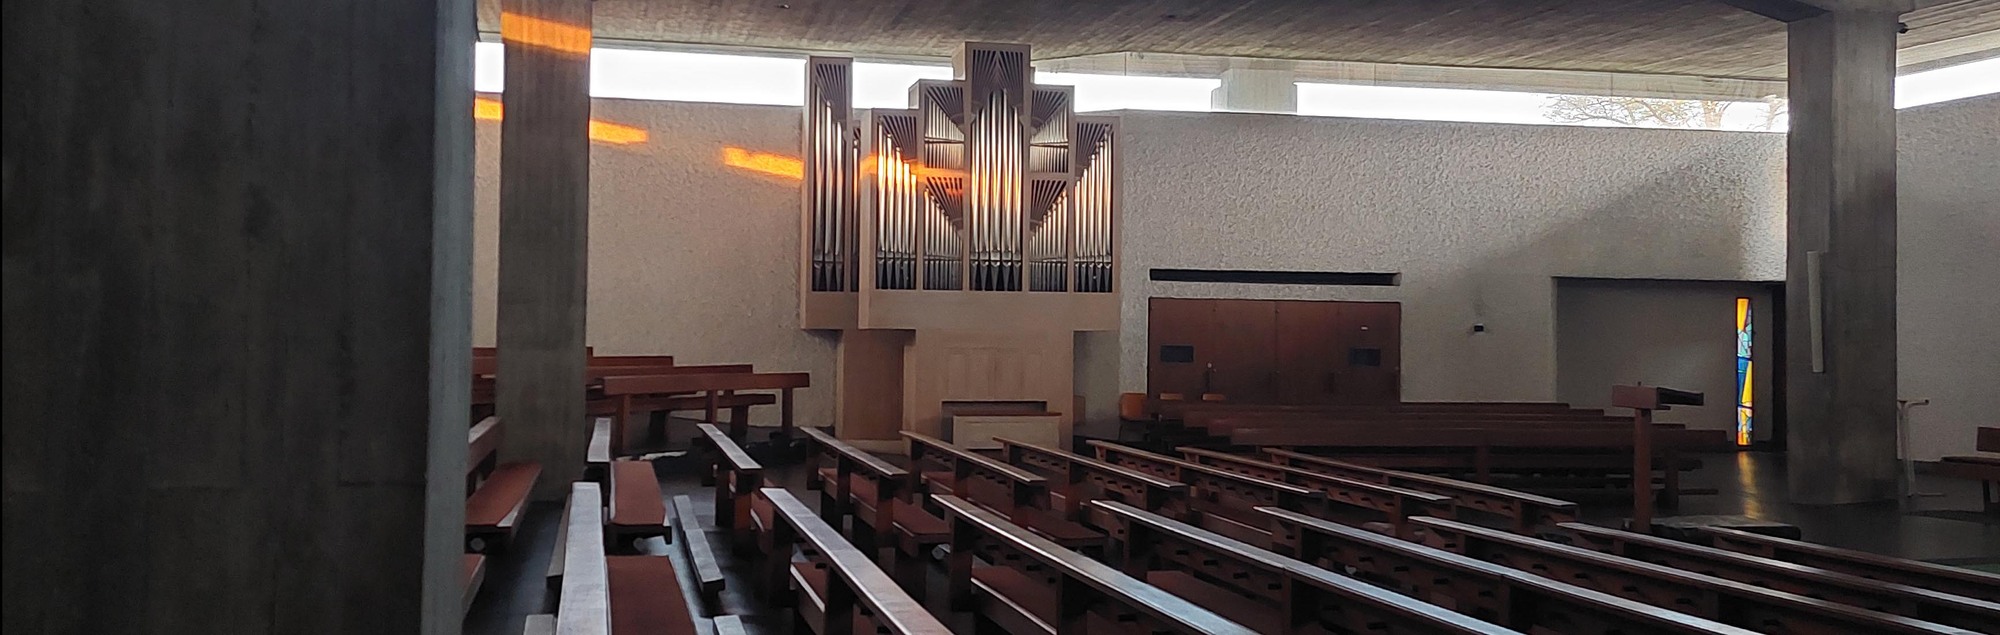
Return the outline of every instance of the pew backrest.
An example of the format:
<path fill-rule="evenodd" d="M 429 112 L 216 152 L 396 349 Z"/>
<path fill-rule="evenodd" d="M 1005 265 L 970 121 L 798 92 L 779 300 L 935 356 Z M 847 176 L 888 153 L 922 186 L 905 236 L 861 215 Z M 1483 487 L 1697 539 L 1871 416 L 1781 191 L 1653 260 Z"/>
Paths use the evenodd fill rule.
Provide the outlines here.
<path fill-rule="evenodd" d="M 956 582 L 969 573 L 975 549 L 968 548 L 987 540 L 1001 550 L 1018 554 L 1052 571 L 1065 583 L 1052 590 L 1058 594 L 1058 613 L 1070 614 L 1064 603 L 1100 599 L 1130 611 L 1148 627 L 1176 632 L 1215 635 L 1254 635 L 1252 631 L 1185 600 L 1129 576 L 1111 567 L 1044 539 L 969 501 L 955 496 L 941 495 L 932 497 L 944 511 L 953 533 L 952 580 Z M 1058 625 L 1057 632 L 1069 632 Z"/>
<path fill-rule="evenodd" d="M 493 466 L 493 461 L 501 440 L 502 430 L 497 416 L 488 416 L 470 428 L 468 434 L 468 459 L 466 464 L 469 473 L 490 470 Z"/>
<path fill-rule="evenodd" d="M 810 387 L 809 373 L 798 372 L 776 373 L 734 372 L 709 372 L 703 373 L 652 375 L 612 375 L 603 377 L 602 390 L 605 396 L 689 393 L 711 391 L 783 390 Z"/>
<path fill-rule="evenodd" d="M 1121 503 L 1101 500 L 1088 504 L 1112 520 L 1114 540 L 1122 545 L 1128 571 L 1135 573 L 1147 563 L 1133 561 L 1154 558 L 1173 561 L 1216 579 L 1230 581 L 1240 592 L 1269 598 L 1276 593 L 1291 605 L 1279 607 L 1280 619 L 1295 616 L 1317 621 L 1325 604 L 1342 607 L 1334 613 L 1349 632 L 1366 632 L 1387 626 L 1393 632 L 1430 633 L 1511 633 L 1515 631 L 1475 619 L 1328 570 Z M 1261 574 L 1262 581 L 1252 577 L 1246 568 Z M 1299 593 L 1300 587 L 1311 589 L 1315 593 Z M 1318 596 L 1323 596 L 1334 601 L 1325 603 Z M 1295 623 L 1286 630 L 1303 626 Z"/>
<path fill-rule="evenodd" d="M 829 584 L 838 584 L 891 635 L 950 635 L 950 631 L 923 606 L 900 588 L 894 580 L 875 565 L 869 554 L 865 554 L 844 539 L 842 535 L 784 488 L 762 488 L 756 495 L 771 505 L 774 524 L 788 530 L 794 539 L 808 546 L 830 568 Z M 773 554 L 766 557 L 784 558 L 783 554 Z"/>
<path fill-rule="evenodd" d="M 1321 492 L 1329 502 L 1380 513 L 1398 535 L 1402 535 L 1403 519 L 1413 516 L 1454 517 L 1456 506 L 1452 496 L 1387 485 L 1373 480 L 1353 479 L 1268 463 L 1251 457 L 1184 447 L 1178 449 L 1189 462 L 1251 477 L 1288 483 Z"/>
<path fill-rule="evenodd" d="M 1973 570 L 1892 557 L 1717 527 L 1706 527 L 1701 530 L 1714 547 L 1881 580 L 1991 601 L 2000 601 L 2000 575 Z"/>
<path fill-rule="evenodd" d="M 996 437 L 1011 464 L 1056 475 L 1069 485 L 1065 489 L 1065 514 L 1073 516 L 1079 511 L 1084 500 L 1101 497 L 1140 505 L 1149 510 L 1167 510 L 1177 516 L 1184 511 L 1188 487 L 1185 483 L 1122 467 L 1062 450 L 1001 437 Z"/>
<path fill-rule="evenodd" d="M 935 462 L 949 466 L 953 475 L 951 487 L 953 494 L 997 510 L 1010 519 L 1025 510 L 1046 509 L 1047 482 L 1044 477 L 987 456 L 961 448 L 940 439 L 911 431 L 903 431 L 902 435 L 909 443 L 913 477 L 921 478 L 924 462 Z"/>
<path fill-rule="evenodd" d="M 1437 476 L 1379 468 L 1305 454 L 1278 448 L 1266 448 L 1262 450 L 1273 462 L 1309 471 L 1360 480 L 1372 480 L 1393 486 L 1451 496 L 1457 505 L 1463 509 L 1498 515 L 1510 519 L 1512 532 L 1533 534 L 1576 519 L 1579 507 L 1573 502 L 1483 484 Z"/>
<path fill-rule="evenodd" d="M 596 483 L 578 482 L 572 484 L 567 506 L 567 524 L 564 534 L 564 565 L 556 621 L 556 632 L 560 635 L 610 635 L 609 585 L 605 551 L 601 491 Z"/>

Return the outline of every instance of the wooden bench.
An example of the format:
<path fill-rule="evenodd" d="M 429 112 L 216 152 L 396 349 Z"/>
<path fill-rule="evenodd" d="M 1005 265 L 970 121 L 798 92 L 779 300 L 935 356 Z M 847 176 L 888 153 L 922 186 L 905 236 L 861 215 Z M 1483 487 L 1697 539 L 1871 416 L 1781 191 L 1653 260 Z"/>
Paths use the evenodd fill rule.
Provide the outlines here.
<path fill-rule="evenodd" d="M 767 591 L 786 588 L 778 582 L 788 579 L 796 594 L 793 600 L 799 620 L 820 635 L 859 633 L 887 633 L 893 635 L 949 635 L 950 631 L 871 561 L 871 557 L 843 539 L 839 532 L 783 488 L 763 488 L 756 491 L 753 520 L 761 525 L 759 540 L 766 545 Z M 793 556 L 793 545 L 799 546 L 798 558 Z"/>
<path fill-rule="evenodd" d="M 932 498 L 944 511 L 952 529 L 947 588 L 953 610 L 973 610 L 1008 633 L 1086 633 L 1164 632 L 1215 635 L 1250 635 L 1255 631 L 1041 537 L 968 500 L 940 494 Z"/>
<path fill-rule="evenodd" d="M 563 542 L 557 547 L 563 554 L 563 569 L 556 604 L 554 632 L 564 635 L 682 635 L 698 632 L 698 619 L 682 594 L 679 578 L 670 559 L 658 555 L 605 555 L 603 516 L 599 507 L 602 496 L 596 483 L 574 482 L 567 505 Z"/>
<path fill-rule="evenodd" d="M 713 424 L 698 424 L 694 448 L 706 456 L 709 469 L 703 479 L 712 481 L 714 488 L 714 515 L 717 525 L 731 531 L 732 545 L 739 550 L 752 545 L 755 532 L 749 519 L 752 492 L 764 485 L 763 466 L 749 456 L 737 442 Z"/>
<path fill-rule="evenodd" d="M 918 433 L 906 431 L 902 435 L 910 442 L 910 464 L 915 467 L 916 486 L 926 493 L 955 495 L 998 512 L 1004 517 L 1068 548 L 1101 552 L 1104 542 L 1103 533 L 1065 517 L 1050 501 L 1047 481 L 1044 477 L 981 454 L 960 448 L 939 439 Z"/>
<path fill-rule="evenodd" d="M 694 577 L 700 597 L 710 607 L 718 606 L 721 591 L 725 588 L 726 580 L 707 533 L 700 525 L 694 511 L 695 504 L 688 495 L 676 495 L 671 503 L 675 529 L 681 534 L 680 548 Z"/>
<path fill-rule="evenodd" d="M 693 401 L 674 401 L 678 399 L 699 399 L 700 406 L 706 413 L 705 421 L 714 422 L 718 409 L 731 408 L 730 436 L 740 441 L 747 440 L 748 431 L 747 406 L 768 403 L 769 396 L 737 394 L 742 391 L 776 390 L 781 394 L 776 399 L 780 407 L 781 428 L 777 434 L 780 438 L 790 438 L 793 426 L 793 396 L 796 389 L 811 386 L 808 373 L 707 373 L 703 374 L 608 376 L 602 380 L 600 395 L 616 402 L 612 433 L 615 452 L 623 453 L 623 443 L 629 419 L 642 399 L 658 399 L 661 409 L 682 409 L 679 404 L 694 405 Z M 689 393 L 700 393 L 700 397 L 674 397 Z"/>
<path fill-rule="evenodd" d="M 619 547 L 637 550 L 640 542 L 648 538 L 669 536 L 665 506 L 654 465 L 650 461 L 621 459 L 610 462 L 608 475 L 610 486 L 608 522 L 608 535 Z"/>
<path fill-rule="evenodd" d="M 1260 479 L 1288 483 L 1321 492 L 1329 502 L 1328 513 L 1342 514 L 1344 510 L 1361 510 L 1349 515 L 1355 524 L 1385 524 L 1392 535 L 1406 536 L 1404 519 L 1414 516 L 1454 517 L 1456 506 L 1451 496 L 1381 484 L 1371 479 L 1355 479 L 1273 464 L 1250 457 L 1194 448 L 1177 448 L 1189 462 Z"/>
<path fill-rule="evenodd" d="M 820 516 L 838 529 L 849 516 L 855 521 L 847 535 L 862 553 L 876 554 L 886 545 L 885 566 L 917 599 L 924 597 L 927 584 L 926 552 L 948 541 L 948 531 L 943 520 L 924 510 L 916 498 L 917 486 L 910 472 L 812 427 L 800 428 L 815 448 L 815 468 L 809 475 L 808 487 L 821 490 Z"/>
<path fill-rule="evenodd" d="M 2000 633 L 2000 603 L 1970 598 L 1837 572 L 1647 535 L 1579 523 L 1563 523 L 1560 527 L 1575 545 L 1646 562 L 1805 596 L 1987 633 Z"/>
<path fill-rule="evenodd" d="M 1631 635 L 1639 633 L 1724 633 L 1742 635 L 1756 632 L 1656 607 L 1408 541 L 1268 506 L 1258 510 L 1274 525 L 1273 551 L 1338 571 L 1350 571 L 1362 579 L 1464 614 L 1524 632 L 1559 633 L 1570 635 Z"/>
<path fill-rule="evenodd" d="M 468 462 L 468 481 L 473 489 L 466 503 L 466 548 L 468 552 L 488 553 L 504 549 L 511 540 L 523 509 L 541 472 L 539 464 L 528 462 L 499 463 L 496 457 L 501 431 L 498 417 L 488 417 L 469 431 L 469 451 L 476 452 Z"/>
<path fill-rule="evenodd" d="M 1990 514 L 2000 514 L 2000 456 L 1990 455 L 1956 455 L 1942 457 L 1933 469 L 1933 473 L 1949 477 L 1979 481 L 1981 487 L 1981 500 L 1984 511 Z M 1977 427 L 1974 448 L 1976 452 L 2000 453 L 2000 427 Z"/>
<path fill-rule="evenodd" d="M 1100 440 L 1092 440 L 1087 443 L 1096 450 L 1099 460 L 1190 485 L 1190 522 L 1210 531 L 1253 544 L 1265 544 L 1270 537 L 1268 528 L 1253 511 L 1257 506 L 1272 506 L 1299 511 L 1321 518 L 1332 517 L 1323 493 L 1291 484 L 1246 476 Z"/>
<path fill-rule="evenodd" d="M 1147 406 L 1156 418 L 1163 421 L 1185 421 L 1188 416 L 1194 413 L 1223 412 L 1274 412 L 1297 413 L 1356 412 L 1441 412 L 1448 413 L 1567 412 L 1576 411 L 1569 404 L 1548 402 L 1406 402 L 1384 405 L 1307 405 L 1251 404 L 1209 401 L 1165 400 L 1152 400 Z"/>
<path fill-rule="evenodd" d="M 1176 518 L 1186 518 L 1188 511 L 1188 486 L 1184 483 L 1114 465 L 1061 450 L 996 436 L 995 441 L 1001 444 L 1008 463 L 1051 478 L 1049 495 L 1053 508 L 1066 519 L 1083 521 L 1101 529 L 1107 526 L 1092 516 L 1098 512 L 1084 503 L 1092 500 L 1111 500 L 1132 504 Z"/>
<path fill-rule="evenodd" d="M 1517 533 L 1532 535 L 1552 530 L 1559 524 L 1577 519 L 1578 507 L 1576 503 L 1467 481 L 1373 467 L 1273 448 L 1267 448 L 1262 450 L 1274 463 L 1314 472 L 1358 480 L 1368 480 L 1402 488 L 1450 496 L 1459 510 L 1497 516 L 1505 520 L 1506 528 Z"/>
<path fill-rule="evenodd" d="M 1112 522 L 1113 558 L 1125 572 L 1262 633 L 1342 632 L 1451 633 L 1510 633 L 1514 631 L 1469 617 L 1302 562 L 1122 503 L 1100 500 L 1088 504 Z"/>
<path fill-rule="evenodd" d="M 2000 601 L 2000 575 L 1969 569 L 1940 565 L 1723 528 L 1705 527 L 1700 530 L 1710 546 L 1786 562 L 1846 573 L 1863 577 L 1988 601 Z"/>
<path fill-rule="evenodd" d="M 1411 520 L 1428 546 L 1507 566 L 1619 596 L 1758 631 L 1873 634 L 1896 633 L 1963 633 L 1961 629 L 1785 592 L 1538 539 L 1442 519 L 1420 518 Z"/>

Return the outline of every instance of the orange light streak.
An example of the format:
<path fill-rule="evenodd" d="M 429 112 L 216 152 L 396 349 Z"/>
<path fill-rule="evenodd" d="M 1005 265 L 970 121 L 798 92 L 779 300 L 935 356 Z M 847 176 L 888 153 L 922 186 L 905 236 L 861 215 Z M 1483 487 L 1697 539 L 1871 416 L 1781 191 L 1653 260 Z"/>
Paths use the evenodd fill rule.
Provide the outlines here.
<path fill-rule="evenodd" d="M 546 19 L 504 12 L 501 17 L 501 31 L 503 43 L 532 46 L 571 55 L 587 57 L 591 52 L 592 33 L 589 28 Z"/>
<path fill-rule="evenodd" d="M 728 166 L 802 181 L 804 174 L 804 166 L 801 159 L 772 153 L 753 152 L 737 147 L 723 147 L 722 162 Z"/>
<path fill-rule="evenodd" d="M 593 119 L 589 121 L 588 135 L 594 141 L 618 145 L 629 145 L 646 143 L 650 137 L 648 131 L 642 128 Z M 475 98 L 474 116 L 476 120 L 491 121 L 501 121 L 504 117 L 504 107 L 501 101 L 484 97 Z"/>

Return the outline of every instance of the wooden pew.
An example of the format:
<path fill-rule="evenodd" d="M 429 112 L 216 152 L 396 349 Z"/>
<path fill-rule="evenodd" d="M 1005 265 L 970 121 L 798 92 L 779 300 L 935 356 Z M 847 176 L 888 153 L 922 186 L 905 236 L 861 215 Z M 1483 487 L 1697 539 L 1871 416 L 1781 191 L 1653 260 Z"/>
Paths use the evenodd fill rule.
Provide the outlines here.
<path fill-rule="evenodd" d="M 1051 478 L 1050 495 L 1051 504 L 1064 518 L 1083 521 L 1099 528 L 1107 526 L 1092 516 L 1099 512 L 1083 504 L 1092 500 L 1111 500 L 1129 503 L 1176 518 L 1186 518 L 1188 511 L 1188 486 L 1183 483 L 1060 450 L 996 436 L 995 441 L 1001 443 L 1008 463 Z"/>
<path fill-rule="evenodd" d="M 703 478 L 714 483 L 714 514 L 717 525 L 730 530 L 734 547 L 740 550 L 754 543 L 754 529 L 749 519 L 751 493 L 764 485 L 763 466 L 746 453 L 739 444 L 714 424 L 697 424 L 698 435 L 695 441 L 695 449 L 706 456 L 710 471 Z"/>
<path fill-rule="evenodd" d="M 1404 520 L 1411 516 L 1454 517 L 1456 506 L 1451 496 L 1386 485 L 1367 479 L 1354 479 L 1268 463 L 1254 458 L 1195 448 L 1177 448 L 1188 462 L 1256 478 L 1293 484 L 1323 493 L 1329 501 L 1329 513 L 1341 513 L 1344 509 L 1363 510 L 1357 514 L 1346 514 L 1355 517 L 1355 523 L 1386 523 L 1392 534 L 1406 537 Z"/>
<path fill-rule="evenodd" d="M 1262 451 L 1275 463 L 1309 471 L 1359 480 L 1368 480 L 1402 488 L 1451 496 L 1459 510 L 1495 515 L 1505 519 L 1509 530 L 1519 534 L 1533 535 L 1554 529 L 1558 524 L 1575 521 L 1579 509 L 1576 503 L 1482 484 L 1435 476 L 1379 468 L 1273 448 L 1267 448 Z"/>
<path fill-rule="evenodd" d="M 608 536 L 618 547 L 637 550 L 640 542 L 648 538 L 669 536 L 664 500 L 653 464 L 649 461 L 619 459 L 610 462 L 608 475 L 609 481 Z"/>
<path fill-rule="evenodd" d="M 872 562 L 870 557 L 843 539 L 838 531 L 783 488 L 764 488 L 756 491 L 753 519 L 762 526 L 758 540 L 767 545 L 765 565 L 774 572 L 782 570 L 796 588 L 797 618 L 815 633 L 826 635 L 857 633 L 887 633 L 891 635 L 949 635 L 950 631 Z M 763 586 L 767 589 L 782 589 L 775 574 Z M 801 548 L 800 558 L 794 559 L 792 550 L 795 544 Z"/>
<path fill-rule="evenodd" d="M 953 494 L 996 511 L 1004 517 L 1068 548 L 1102 552 L 1104 533 L 1064 517 L 1050 502 L 1047 480 L 1041 476 L 990 457 L 957 447 L 948 442 L 915 432 L 905 431 L 901 434 L 910 442 L 910 463 L 916 467 L 917 487 L 928 493 Z"/>
<path fill-rule="evenodd" d="M 1723 528 L 1705 527 L 1700 530 L 1711 546 L 1781 561 L 1851 574 L 1858 576 L 1989 601 L 2000 601 L 2000 575 L 1969 569 L 1940 565 Z"/>
<path fill-rule="evenodd" d="M 1250 635 L 1255 631 L 1038 536 L 969 501 L 948 494 L 933 497 L 952 527 L 947 589 L 953 610 L 974 610 L 1008 633 L 1095 633 L 1164 632 L 1215 635 Z M 977 566 L 981 558 L 991 565 Z"/>
<path fill-rule="evenodd" d="M 563 565 L 555 619 L 554 633 L 602 635 L 681 635 L 698 632 L 697 619 L 682 594 L 679 579 L 669 558 L 646 555 L 605 555 L 604 527 L 599 505 L 602 496 L 596 483 L 574 482 L 567 505 L 561 550 Z"/>
<path fill-rule="evenodd" d="M 1335 516 L 1329 509 L 1323 493 L 1295 485 L 1241 475 L 1099 440 L 1088 442 L 1102 461 L 1188 484 L 1190 489 L 1191 522 L 1205 529 L 1252 544 L 1265 544 L 1270 538 L 1268 529 L 1252 510 L 1259 506 L 1272 506 L 1304 512 L 1314 517 L 1327 518 Z"/>
<path fill-rule="evenodd" d="M 924 510 L 915 497 L 918 489 L 909 472 L 818 429 L 806 426 L 800 430 L 814 446 L 816 464 L 809 477 L 809 489 L 815 486 L 821 491 L 820 516 L 837 529 L 850 515 L 855 521 L 847 536 L 864 553 L 874 555 L 886 545 L 885 564 L 896 578 L 916 597 L 923 598 L 927 584 L 926 552 L 948 541 L 949 535 L 943 520 Z"/>
<path fill-rule="evenodd" d="M 474 489 L 466 502 L 466 549 L 470 552 L 486 553 L 505 548 L 512 537 L 522 511 L 541 472 L 539 464 L 531 462 L 516 462 L 498 463 L 496 455 L 502 429 L 498 417 L 489 417 L 468 431 L 469 451 L 476 452 L 467 464 L 473 470 L 468 479 Z"/>
<path fill-rule="evenodd" d="M 593 420 L 592 433 L 586 447 L 586 459 L 585 480 L 597 482 L 608 489 L 610 466 L 613 456 L 611 449 L 611 423 L 609 418 L 600 417 Z"/>
<path fill-rule="evenodd" d="M 720 592 L 725 588 L 726 580 L 707 534 L 700 525 L 694 511 L 695 505 L 688 495 L 676 495 L 671 502 L 675 528 L 679 531 L 682 539 L 679 544 L 693 574 L 702 600 L 710 607 L 719 605 Z"/>
<path fill-rule="evenodd" d="M 1573 635 L 1614 635 L 1716 633 L 1747 635 L 1752 631 L 1660 608 L 1388 536 L 1281 509 L 1258 508 L 1274 526 L 1273 551 L 1337 571 L 1352 570 L 1357 577 L 1488 622 L 1500 624 L 1519 631 Z"/>
<path fill-rule="evenodd" d="M 1577 410 L 1565 403 L 1541 402 L 1407 402 L 1383 405 L 1306 405 L 1250 404 L 1229 402 L 1174 400 L 1151 400 L 1147 408 L 1161 421 L 1184 421 L 1190 414 L 1200 412 L 1279 412 L 1302 413 L 1337 412 L 1455 412 L 1478 413 L 1534 412 L 1571 412 Z"/>
<path fill-rule="evenodd" d="M 1898 633 L 1967 633 L 1961 629 L 1780 591 L 1543 540 L 1441 519 L 1421 518 L 1411 520 L 1428 546 L 1512 567 L 1619 596 L 1759 631 L 1873 634 Z"/>
<path fill-rule="evenodd" d="M 1954 455 L 1941 457 L 1932 472 L 1945 476 L 1979 481 L 1981 488 L 1981 499 L 1984 510 L 1990 514 L 2000 514 L 2000 497 L 1996 497 L 1996 493 L 2000 493 L 2000 456 L 1980 455 Z M 2000 427 L 1978 427 L 1976 431 L 1974 448 L 1976 452 L 2000 453 Z"/>
<path fill-rule="evenodd" d="M 1876 580 L 1648 535 L 1578 523 L 1565 523 L 1560 526 L 1573 543 L 1593 550 L 1692 572 L 1704 574 L 1819 599 L 1986 633 L 2000 633 L 2000 603 Z"/>
<path fill-rule="evenodd" d="M 1112 522 L 1113 558 L 1125 572 L 1262 633 L 1346 632 L 1447 633 L 1512 633 L 1517 631 L 1487 623 L 1302 562 L 1122 503 L 1100 500 L 1088 504 Z"/>
<path fill-rule="evenodd" d="M 714 422 L 718 409 L 739 407 L 726 404 L 725 400 L 746 400 L 769 399 L 755 395 L 736 394 L 742 391 L 779 391 L 781 427 L 777 437 L 789 439 L 794 425 L 793 410 L 793 396 L 796 389 L 811 386 L 808 373 L 710 373 L 706 374 L 610 376 L 603 378 L 599 394 L 617 404 L 613 421 L 614 451 L 622 453 L 626 426 L 638 402 L 643 399 L 667 399 L 671 405 L 674 394 L 700 393 L 706 421 Z M 747 417 L 736 417 L 737 411 L 733 410 L 729 436 L 740 441 L 747 440 L 749 423 Z M 741 411 L 747 415 L 747 406 Z"/>

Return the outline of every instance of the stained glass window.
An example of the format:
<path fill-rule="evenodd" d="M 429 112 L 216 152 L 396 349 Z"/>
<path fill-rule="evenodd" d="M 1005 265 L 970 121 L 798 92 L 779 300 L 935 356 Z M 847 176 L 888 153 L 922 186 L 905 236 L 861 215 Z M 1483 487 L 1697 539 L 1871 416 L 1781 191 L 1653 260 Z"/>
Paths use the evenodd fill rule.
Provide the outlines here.
<path fill-rule="evenodd" d="M 1752 436 L 1753 414 L 1753 370 L 1752 353 L 1753 341 L 1751 299 L 1746 297 L 1736 299 L 1736 376 L 1737 412 L 1736 441 L 1738 445 L 1750 445 Z"/>

